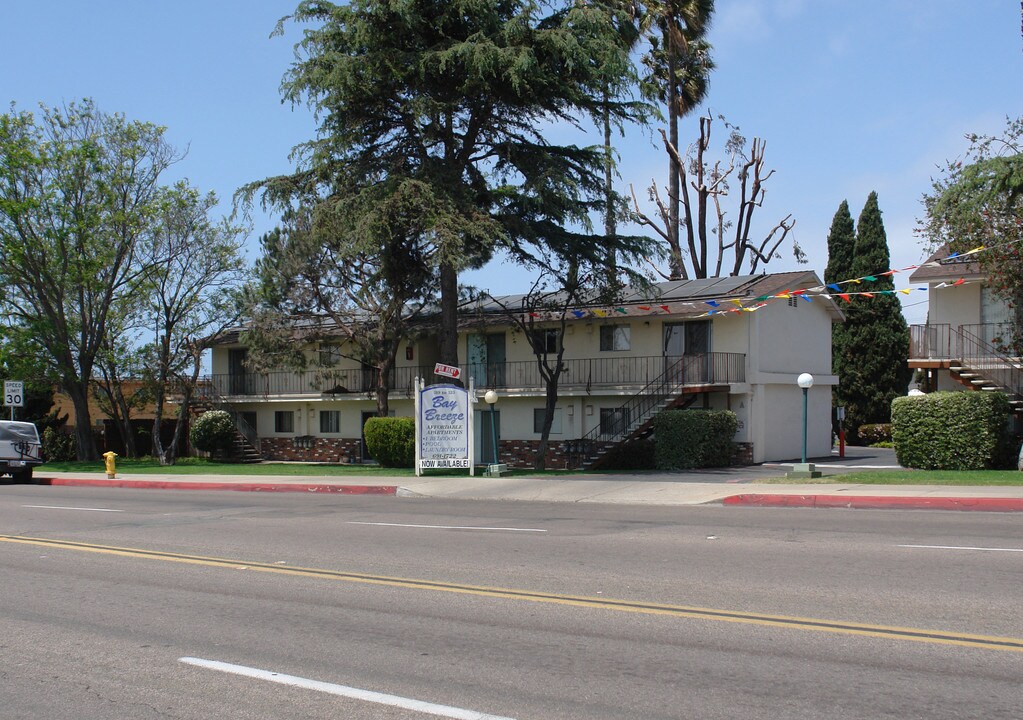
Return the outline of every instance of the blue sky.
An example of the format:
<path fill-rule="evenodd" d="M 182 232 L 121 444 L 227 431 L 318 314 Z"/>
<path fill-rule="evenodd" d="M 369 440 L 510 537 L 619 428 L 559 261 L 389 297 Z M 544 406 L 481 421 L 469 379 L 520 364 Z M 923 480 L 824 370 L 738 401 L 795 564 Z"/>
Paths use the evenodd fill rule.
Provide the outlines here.
<path fill-rule="evenodd" d="M 965 132 L 1000 132 L 1006 116 L 1023 115 L 1023 52 L 1019 4 L 1014 0 L 719 0 L 710 36 L 717 65 L 707 103 L 712 113 L 722 113 L 748 136 L 767 140 L 767 166 L 776 169 L 757 219 L 763 231 L 791 211 L 797 221 L 795 236 L 819 275 L 827 262 L 826 235 L 838 203 L 847 198 L 856 218 L 870 191 L 877 190 L 895 267 L 915 264 L 923 258 L 923 247 L 912 231 L 922 212 L 920 201 L 939 165 L 966 150 Z M 275 0 L 179 0 L 172 2 L 38 0 L 32 3 L 2 0 L 0 99 L 24 109 L 92 96 L 103 110 L 167 125 L 169 141 L 189 152 L 167 180 L 185 177 L 202 190 L 216 190 L 228 212 L 233 191 L 248 181 L 290 170 L 289 150 L 315 132 L 309 111 L 281 104 L 277 87 L 292 59 L 297 30 L 270 39 L 275 22 L 295 5 Z M 622 142 L 621 191 L 633 184 L 641 199 L 652 179 L 665 183 L 665 161 L 651 131 L 633 129 Z M 472 276 L 469 280 L 498 294 L 523 290 L 527 277 L 496 265 Z M 922 323 L 926 310 L 924 293 L 904 297 L 907 320 Z M 272 218 L 256 215 L 251 244 L 274 223 Z M 784 271 L 798 268 L 788 251 L 767 270 Z M 682 129 L 687 142 L 696 137 L 697 119 L 691 115 Z"/>

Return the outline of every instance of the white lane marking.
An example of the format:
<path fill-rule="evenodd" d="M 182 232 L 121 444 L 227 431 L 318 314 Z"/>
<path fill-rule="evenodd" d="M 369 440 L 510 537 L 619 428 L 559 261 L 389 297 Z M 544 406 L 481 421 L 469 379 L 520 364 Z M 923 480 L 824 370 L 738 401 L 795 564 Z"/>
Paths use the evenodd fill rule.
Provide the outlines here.
<path fill-rule="evenodd" d="M 896 547 L 923 549 L 957 550 L 980 551 L 1013 552 L 1023 552 L 1023 548 L 1009 548 L 987 547 L 953 546 L 919 545 L 904 544 Z"/>
<path fill-rule="evenodd" d="M 455 526 L 412 524 L 389 523 L 383 522 L 369 522 L 349 521 L 345 524 L 351 524 L 375 526 L 400 527 L 434 529 L 465 530 L 498 531 L 521 532 L 537 532 L 542 533 L 549 531 L 545 529 L 518 528 L 512 527 L 493 527 L 471 526 Z"/>
<path fill-rule="evenodd" d="M 24 505 L 21 506 L 25 508 L 45 509 L 68 510 L 86 511 L 105 512 L 123 512 L 123 510 L 117 509 L 95 508 L 80 507 L 58 506 L 25 505 Z"/>
<path fill-rule="evenodd" d="M 477 711 L 436 704 L 409 698 L 308 679 L 290 675 L 212 660 L 189 657 L 181 657 L 180 662 L 204 668 L 316 691 L 396 707 L 458 720 L 513 720 L 512 718 L 484 713 Z"/>

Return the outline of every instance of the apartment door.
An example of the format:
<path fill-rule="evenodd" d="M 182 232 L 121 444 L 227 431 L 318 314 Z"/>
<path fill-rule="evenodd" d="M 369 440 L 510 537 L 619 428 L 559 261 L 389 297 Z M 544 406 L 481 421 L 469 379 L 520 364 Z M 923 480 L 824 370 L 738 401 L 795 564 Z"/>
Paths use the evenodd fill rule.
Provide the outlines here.
<path fill-rule="evenodd" d="M 467 351 L 468 356 L 469 372 L 475 379 L 477 386 L 486 387 L 504 387 L 506 383 L 506 339 L 504 333 L 490 333 L 469 335 Z"/>
<path fill-rule="evenodd" d="M 248 385 L 247 372 L 245 364 L 247 357 L 247 349 L 241 348 L 237 348 L 228 350 L 228 380 L 229 394 L 236 395 L 248 394 Z"/>
<path fill-rule="evenodd" d="M 709 382 L 709 371 L 708 354 L 710 350 L 710 321 L 690 321 L 679 323 L 665 323 L 663 343 L 666 370 L 670 370 L 674 379 L 687 382 Z"/>

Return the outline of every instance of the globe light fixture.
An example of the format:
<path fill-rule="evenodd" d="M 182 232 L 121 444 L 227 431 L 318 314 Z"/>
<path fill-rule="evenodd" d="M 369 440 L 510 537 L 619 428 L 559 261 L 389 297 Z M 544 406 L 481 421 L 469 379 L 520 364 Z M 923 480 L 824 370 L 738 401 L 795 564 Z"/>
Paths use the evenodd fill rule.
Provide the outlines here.
<path fill-rule="evenodd" d="M 813 478 L 820 477 L 822 473 L 815 470 L 814 465 L 807 463 L 807 439 L 808 417 L 808 392 L 814 383 L 814 377 L 809 373 L 803 372 L 797 378 L 796 383 L 802 391 L 802 439 L 801 462 L 793 468 L 793 472 L 787 473 L 787 477 L 794 478 Z"/>
<path fill-rule="evenodd" d="M 497 392 L 493 390 L 488 390 L 484 396 L 485 402 L 489 405 L 492 434 L 492 466 L 498 466 L 498 438 L 496 424 L 496 417 L 495 406 L 499 397 Z"/>

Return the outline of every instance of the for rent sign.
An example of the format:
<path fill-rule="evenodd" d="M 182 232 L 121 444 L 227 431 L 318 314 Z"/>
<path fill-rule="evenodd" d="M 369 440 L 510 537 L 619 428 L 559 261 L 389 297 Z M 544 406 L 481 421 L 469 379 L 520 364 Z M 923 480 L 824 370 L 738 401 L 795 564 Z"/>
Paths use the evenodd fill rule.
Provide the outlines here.
<path fill-rule="evenodd" d="M 445 384 L 417 388 L 417 413 L 416 417 L 417 451 L 417 473 L 423 469 L 462 468 L 473 470 L 471 453 L 472 419 L 472 407 L 469 393 L 465 388 Z"/>

